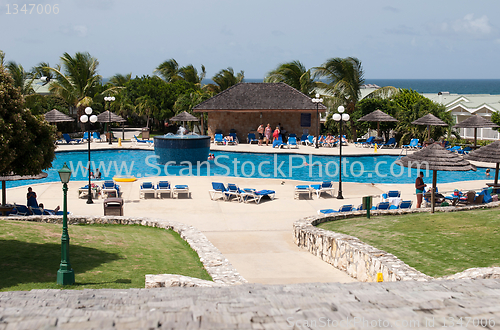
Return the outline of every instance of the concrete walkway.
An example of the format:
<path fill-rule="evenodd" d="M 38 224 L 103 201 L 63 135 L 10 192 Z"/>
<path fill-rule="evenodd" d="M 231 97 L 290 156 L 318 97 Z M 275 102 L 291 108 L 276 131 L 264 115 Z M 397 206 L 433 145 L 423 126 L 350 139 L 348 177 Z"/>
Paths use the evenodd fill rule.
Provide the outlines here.
<path fill-rule="evenodd" d="M 326 208 L 337 208 L 345 204 L 360 205 L 362 196 L 371 195 L 377 196 L 389 190 L 401 190 L 403 198 L 415 200 L 413 184 L 397 184 L 393 185 L 362 183 L 343 183 L 344 201 L 324 195 L 320 198 L 304 199 L 294 199 L 294 186 L 301 183 L 310 184 L 306 181 L 225 177 L 168 177 L 141 179 L 132 183 L 120 183 L 122 194 L 125 202 L 124 211 L 125 216 L 137 216 L 176 221 L 194 226 L 204 233 L 207 237 L 229 260 L 242 276 L 252 283 L 273 284 L 282 284 L 316 282 L 351 282 L 356 281 L 344 273 L 334 268 L 308 252 L 297 247 L 292 240 L 292 223 L 298 219 L 317 214 L 318 210 Z M 241 187 L 276 190 L 276 197 L 274 201 L 266 200 L 258 205 L 254 203 L 245 204 L 234 201 L 211 201 L 208 192 L 213 181 L 237 184 Z M 169 199 L 139 198 L 140 182 L 157 180 L 169 180 L 173 184 L 188 184 L 192 193 L 192 198 Z M 86 199 L 78 199 L 78 189 L 86 182 L 69 182 L 68 210 L 76 215 L 103 215 L 103 199 L 97 199 L 94 204 L 86 204 Z M 62 204 L 62 191 L 60 182 L 32 185 L 38 196 L 38 201 L 50 209 Z M 451 190 L 457 187 L 464 189 L 484 187 L 484 181 L 467 181 L 462 183 L 440 184 L 440 191 Z M 270 147 L 259 147 L 255 145 L 240 144 L 239 146 L 231 146 L 213 147 L 217 149 L 243 151 L 276 152 Z M 7 195 L 8 202 L 25 203 L 27 186 L 8 189 Z M 339 148 L 322 148 L 302 147 L 292 152 L 336 154 Z M 373 153 L 373 149 L 349 147 L 344 148 L 346 154 L 363 154 Z M 110 146 L 106 143 L 92 143 L 92 149 L 118 148 L 117 142 Z M 61 146 L 60 150 L 86 149 L 86 144 L 85 145 Z M 380 150 L 380 153 L 399 154 L 399 149 Z M 131 142 L 124 142 L 122 148 L 132 148 Z"/>

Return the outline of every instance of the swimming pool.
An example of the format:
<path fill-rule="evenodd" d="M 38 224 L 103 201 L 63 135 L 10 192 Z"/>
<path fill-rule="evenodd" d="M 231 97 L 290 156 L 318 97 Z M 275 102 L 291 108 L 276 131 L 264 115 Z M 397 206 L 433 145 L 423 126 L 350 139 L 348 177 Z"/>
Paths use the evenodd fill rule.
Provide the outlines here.
<path fill-rule="evenodd" d="M 289 179 L 311 181 L 329 180 L 338 181 L 339 161 L 339 156 L 319 156 L 282 153 L 276 154 L 214 151 L 216 157 L 214 161 L 203 162 L 201 166 L 193 165 L 178 166 L 171 164 L 162 165 L 158 163 L 154 151 L 148 150 L 97 150 L 92 152 L 92 168 L 99 168 L 102 175 L 100 179 L 110 179 L 116 175 L 141 177 L 173 175 L 180 176 L 193 175 L 208 176 L 232 176 L 258 178 L 266 178 Z M 380 156 L 344 156 L 342 167 L 342 181 L 347 182 L 400 183 L 414 183 L 417 173 L 416 169 L 409 169 L 393 164 L 397 156 L 378 155 Z M 71 151 L 69 152 L 57 152 L 52 168 L 46 171 L 48 175 L 46 179 L 7 182 L 7 187 L 13 187 L 38 183 L 60 181 L 57 171 L 66 163 L 72 170 L 72 181 L 79 180 L 83 181 L 88 179 L 86 170 L 88 157 L 87 151 Z M 438 183 L 486 179 L 485 168 L 478 168 L 478 172 L 438 172 Z M 431 171 L 424 173 L 426 179 L 433 175 Z"/>

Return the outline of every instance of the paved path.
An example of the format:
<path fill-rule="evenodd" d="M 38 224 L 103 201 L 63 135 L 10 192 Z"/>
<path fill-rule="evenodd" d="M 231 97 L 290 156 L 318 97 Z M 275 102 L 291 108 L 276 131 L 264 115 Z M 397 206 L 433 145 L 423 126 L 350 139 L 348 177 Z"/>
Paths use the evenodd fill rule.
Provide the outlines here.
<path fill-rule="evenodd" d="M 258 285 L 254 284 L 220 288 L 178 288 L 111 290 L 33 290 L 29 292 L 0 292 L 0 330 L 17 329 L 181 329 L 363 329 L 383 328 L 406 329 L 412 328 L 500 329 L 500 280 L 458 280 L 453 281 L 329 284 Z"/>

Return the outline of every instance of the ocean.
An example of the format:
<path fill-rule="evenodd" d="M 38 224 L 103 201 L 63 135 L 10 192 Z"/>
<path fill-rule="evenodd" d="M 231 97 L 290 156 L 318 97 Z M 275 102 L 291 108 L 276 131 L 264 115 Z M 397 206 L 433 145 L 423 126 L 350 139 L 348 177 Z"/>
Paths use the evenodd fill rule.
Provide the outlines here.
<path fill-rule="evenodd" d="M 420 93 L 428 93 L 449 92 L 455 94 L 483 94 L 500 95 L 500 79 L 365 79 L 365 84 L 375 84 L 381 87 L 390 86 L 401 88 L 412 89 Z M 245 82 L 263 82 L 263 79 L 245 79 Z"/>

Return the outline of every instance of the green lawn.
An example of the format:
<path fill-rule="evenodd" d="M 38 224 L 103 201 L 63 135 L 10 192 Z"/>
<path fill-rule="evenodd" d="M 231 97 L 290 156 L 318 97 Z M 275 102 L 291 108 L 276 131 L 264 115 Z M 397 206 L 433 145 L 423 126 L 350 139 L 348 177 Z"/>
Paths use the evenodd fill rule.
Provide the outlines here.
<path fill-rule="evenodd" d="M 212 280 L 200 261 L 198 255 L 175 231 L 136 225 L 76 225 L 69 226 L 70 242 L 70 261 L 75 273 L 76 285 L 65 287 L 70 289 L 99 288 L 144 288 L 146 274 L 179 274 L 208 280 Z M 61 241 L 62 225 L 0 220 L 0 291 L 25 290 L 51 288 L 62 288 L 56 284 L 56 276 L 61 258 Z"/>
<path fill-rule="evenodd" d="M 485 267 L 500 266 L 500 215 L 499 208 L 492 209 L 444 213 L 438 212 L 433 214 L 425 213 L 391 216 L 378 216 L 367 219 L 366 217 L 346 219 L 321 224 L 317 227 L 354 236 L 366 243 L 385 251 L 393 254 L 409 265 L 426 274 L 435 277 L 449 275 L 475 267 Z"/>

